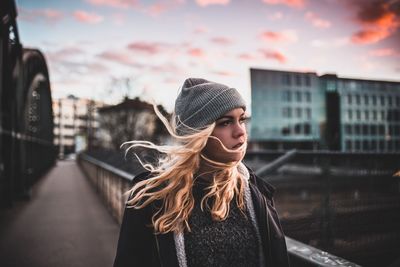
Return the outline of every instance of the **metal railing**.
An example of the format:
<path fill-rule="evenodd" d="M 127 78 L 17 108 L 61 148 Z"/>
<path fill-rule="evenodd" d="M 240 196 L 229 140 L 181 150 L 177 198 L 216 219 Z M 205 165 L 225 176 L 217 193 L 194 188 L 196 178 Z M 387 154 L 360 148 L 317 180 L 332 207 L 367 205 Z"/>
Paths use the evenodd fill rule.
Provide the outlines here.
<path fill-rule="evenodd" d="M 125 192 L 130 189 L 134 175 L 128 173 L 85 154 L 80 154 L 78 157 L 78 162 L 84 172 L 101 196 L 114 217 L 120 224 L 125 207 L 125 202 L 127 198 Z M 356 264 L 331 254 L 288 237 L 286 237 L 286 241 L 288 249 L 288 253 L 292 266 L 298 267 L 307 266 L 320 266 L 327 267 L 331 266 L 352 267 L 360 266 Z M 265 168 L 263 171 L 264 175 L 268 171 L 276 168 L 289 161 L 296 151 L 291 151 L 290 153 L 276 160 L 269 169 Z"/>

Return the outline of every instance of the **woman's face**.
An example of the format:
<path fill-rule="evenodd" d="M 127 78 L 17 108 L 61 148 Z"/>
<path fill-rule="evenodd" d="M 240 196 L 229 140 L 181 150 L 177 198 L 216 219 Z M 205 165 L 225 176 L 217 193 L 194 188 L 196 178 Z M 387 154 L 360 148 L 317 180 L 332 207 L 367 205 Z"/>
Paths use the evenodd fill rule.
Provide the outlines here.
<path fill-rule="evenodd" d="M 238 149 L 247 143 L 247 136 L 246 127 L 245 123 L 247 119 L 245 112 L 242 108 L 237 108 L 228 112 L 216 121 L 216 125 L 211 135 L 219 139 L 226 148 L 232 150 L 236 150 L 233 152 L 229 152 L 224 149 L 219 141 L 213 138 L 209 138 L 207 144 L 203 150 L 203 154 L 208 158 L 212 160 L 224 163 L 232 162 L 241 160 L 245 151 L 242 149 Z"/>

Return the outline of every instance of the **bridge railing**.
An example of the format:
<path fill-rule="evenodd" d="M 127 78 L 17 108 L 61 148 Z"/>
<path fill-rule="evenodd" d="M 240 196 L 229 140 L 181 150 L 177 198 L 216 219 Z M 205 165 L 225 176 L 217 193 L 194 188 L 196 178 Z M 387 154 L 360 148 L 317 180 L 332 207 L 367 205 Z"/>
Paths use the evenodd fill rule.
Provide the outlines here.
<path fill-rule="evenodd" d="M 77 160 L 81 168 L 103 199 L 107 207 L 115 219 L 120 223 L 121 223 L 127 197 L 128 196 L 124 193 L 131 188 L 133 177 L 135 176 L 85 154 L 80 154 Z M 354 267 L 359 265 L 346 260 L 293 239 L 286 237 L 289 257 L 292 264 L 292 266 L 300 267 L 307 266 L 331 266 Z"/>

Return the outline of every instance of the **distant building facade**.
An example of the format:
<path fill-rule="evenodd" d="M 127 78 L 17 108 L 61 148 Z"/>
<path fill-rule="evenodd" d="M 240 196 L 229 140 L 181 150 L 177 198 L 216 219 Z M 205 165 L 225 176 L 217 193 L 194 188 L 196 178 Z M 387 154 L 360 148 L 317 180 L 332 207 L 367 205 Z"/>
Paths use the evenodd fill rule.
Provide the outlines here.
<path fill-rule="evenodd" d="M 119 150 L 122 143 L 133 140 L 143 140 L 167 143 L 168 141 L 168 134 L 165 127 L 158 118 L 154 111 L 153 105 L 143 101 L 138 98 L 133 99 L 125 98 L 122 102 L 116 105 L 106 107 L 99 109 L 100 119 L 100 130 L 101 146 L 104 148 Z M 162 106 L 158 106 L 162 114 L 168 117 L 169 115 Z"/>
<path fill-rule="evenodd" d="M 319 76 L 312 72 L 295 72 L 259 69 L 251 69 L 252 111 L 252 119 L 250 133 L 251 145 L 253 149 L 288 149 L 292 148 L 307 149 L 327 149 L 341 151 L 374 151 L 387 152 L 400 151 L 400 82 L 383 81 L 341 78 L 333 74 Z"/>
<path fill-rule="evenodd" d="M 97 102 L 89 99 L 79 98 L 71 95 L 67 97 L 53 100 L 54 126 L 54 142 L 59 151 L 59 157 L 62 157 L 68 154 L 78 152 L 78 150 L 82 150 L 87 148 L 87 146 L 96 146 L 99 124 L 98 108 L 105 106 L 102 102 Z"/>

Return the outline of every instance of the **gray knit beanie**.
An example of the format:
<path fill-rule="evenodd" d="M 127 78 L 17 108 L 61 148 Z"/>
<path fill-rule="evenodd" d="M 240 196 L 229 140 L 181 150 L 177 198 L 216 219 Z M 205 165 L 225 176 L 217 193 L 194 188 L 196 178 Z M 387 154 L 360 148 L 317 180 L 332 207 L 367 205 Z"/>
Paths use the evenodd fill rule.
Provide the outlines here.
<path fill-rule="evenodd" d="M 190 128 L 199 129 L 203 128 L 214 122 L 232 109 L 239 108 L 246 109 L 246 105 L 244 100 L 236 89 L 228 87 L 228 86 L 199 78 L 188 78 L 185 81 L 175 102 L 175 112 L 177 127 L 176 129 L 178 134 L 183 135 L 193 132 Z"/>

